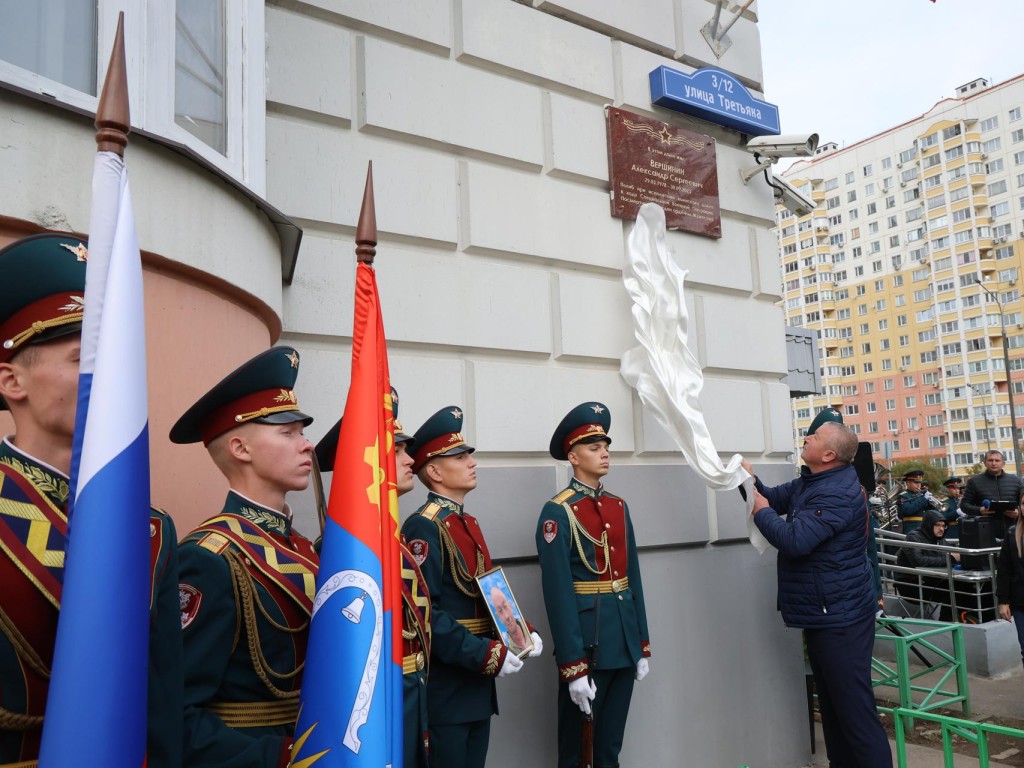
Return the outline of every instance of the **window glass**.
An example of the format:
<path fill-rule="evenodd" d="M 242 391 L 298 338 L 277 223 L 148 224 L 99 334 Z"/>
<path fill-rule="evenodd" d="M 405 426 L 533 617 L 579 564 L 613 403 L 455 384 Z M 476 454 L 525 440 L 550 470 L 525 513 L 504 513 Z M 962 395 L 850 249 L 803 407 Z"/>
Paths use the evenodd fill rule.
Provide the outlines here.
<path fill-rule="evenodd" d="M 0 81 L 79 111 L 95 111 L 97 102 L 98 76 L 105 70 L 119 11 L 124 11 L 128 83 L 132 125 L 183 146 L 261 195 L 265 193 L 265 46 L 245 42 L 265 40 L 264 19 L 266 3 L 259 0 L 17 0 L 0 0 Z"/>
<path fill-rule="evenodd" d="M 175 122 L 180 126 L 220 153 L 227 152 L 227 106 L 225 84 L 226 54 L 224 0 L 177 0 L 175 19 L 176 28 L 175 49 Z"/>
<path fill-rule="evenodd" d="M 80 91 L 93 95 L 97 93 L 97 9 L 96 0 L 35 0 L 31 2 L 3 2 L 2 7 L 2 22 L 0 26 L 0 58 L 17 66 Z"/>

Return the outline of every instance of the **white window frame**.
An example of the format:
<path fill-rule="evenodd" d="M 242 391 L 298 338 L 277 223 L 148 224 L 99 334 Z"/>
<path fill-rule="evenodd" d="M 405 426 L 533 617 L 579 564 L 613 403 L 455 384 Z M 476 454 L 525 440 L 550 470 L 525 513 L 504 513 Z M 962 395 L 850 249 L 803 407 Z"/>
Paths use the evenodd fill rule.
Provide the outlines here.
<path fill-rule="evenodd" d="M 125 50 L 132 126 L 185 146 L 210 164 L 237 180 L 262 197 L 266 192 L 265 45 L 264 3 L 259 0 L 225 0 L 227 123 L 227 151 L 222 155 L 174 122 L 174 96 L 175 36 L 167 32 L 175 30 L 175 3 L 171 0 L 98 0 L 97 89 L 101 89 L 116 31 L 118 12 L 125 12 Z M 0 80 L 27 91 L 47 96 L 58 103 L 95 113 L 99 96 L 85 93 L 5 61 L 0 61 Z"/>

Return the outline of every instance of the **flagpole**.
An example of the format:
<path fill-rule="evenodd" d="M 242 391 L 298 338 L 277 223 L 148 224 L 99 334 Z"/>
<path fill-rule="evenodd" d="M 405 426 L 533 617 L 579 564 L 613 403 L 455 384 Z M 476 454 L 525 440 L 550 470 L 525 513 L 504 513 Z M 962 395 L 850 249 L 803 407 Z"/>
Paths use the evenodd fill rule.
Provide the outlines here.
<path fill-rule="evenodd" d="M 355 236 L 355 253 L 358 262 L 372 268 L 376 254 L 378 235 L 376 221 L 372 163 L 372 159 L 368 163 L 363 195 Z M 400 576 L 396 548 L 388 523 L 391 518 L 391 483 L 386 483 L 387 495 L 382 495 L 382 508 L 380 532 L 380 547 L 385 591 L 398 589 Z M 395 691 L 401 689 L 402 681 L 394 679 L 397 674 L 394 665 L 384 664 L 385 677 L 383 689 L 387 698 Z M 392 639 L 391 647 L 400 649 L 402 645 L 401 626 L 401 614 L 392 617 L 391 635 Z M 400 723 L 388 722 L 386 726 L 391 732 L 390 742 L 400 754 L 403 735 Z M 387 434 L 386 425 L 382 424 L 378 434 Z M 386 455 L 393 445 L 382 447 L 382 454 Z M 395 472 L 391 469 L 387 479 L 393 479 Z M 399 760 L 392 756 L 392 765 L 397 764 Z M 395 603 L 385 597 L 385 604 Z M 389 705 L 385 711 L 392 712 L 393 708 Z M 382 365 L 387 366 L 386 354 Z M 385 415 L 381 408 L 381 419 Z"/>
<path fill-rule="evenodd" d="M 130 130 L 130 112 L 124 39 L 124 11 L 119 13 L 117 28 L 111 56 L 97 108 L 95 124 L 97 131 L 96 136 L 97 152 L 110 151 L 123 158 Z"/>
<path fill-rule="evenodd" d="M 356 229 L 356 247 L 355 251 L 358 261 L 372 266 L 376 255 L 377 235 L 372 169 L 372 160 L 369 162 L 360 213 Z"/>
<path fill-rule="evenodd" d="M 118 23 L 106 74 L 98 102 L 95 121 L 97 153 L 110 152 L 123 160 L 130 134 L 130 112 L 124 39 L 124 11 L 118 14 Z M 90 247 L 96 255 L 95 244 L 100 243 L 108 247 L 113 241 L 117 221 L 116 216 L 97 217 L 93 214 L 90 221 Z M 80 463 L 82 443 L 80 434 L 76 434 L 73 448 L 70 478 L 77 477 Z M 92 379 L 79 380 L 78 406 L 88 402 Z M 105 287 L 94 283 L 93 298 L 95 303 L 102 304 Z M 73 493 L 70 500 L 68 518 L 72 517 L 75 498 Z M 94 171 L 93 208 L 97 197 L 96 180 Z M 115 182 L 107 175 L 108 182 L 113 190 Z M 102 255 L 104 261 L 109 260 L 109 252 Z M 106 193 L 116 198 L 116 193 L 110 191 Z M 83 326 L 83 334 L 89 331 Z M 83 355 L 88 352 L 83 347 Z"/>

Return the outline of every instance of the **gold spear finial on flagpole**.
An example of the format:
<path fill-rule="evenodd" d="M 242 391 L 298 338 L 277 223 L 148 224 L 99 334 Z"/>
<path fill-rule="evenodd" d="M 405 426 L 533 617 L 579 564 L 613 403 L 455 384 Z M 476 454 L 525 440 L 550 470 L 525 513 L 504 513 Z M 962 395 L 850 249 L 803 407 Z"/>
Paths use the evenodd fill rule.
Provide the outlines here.
<path fill-rule="evenodd" d="M 358 261 L 372 265 L 376 254 L 377 236 L 377 229 L 375 217 L 375 209 L 372 172 L 372 161 L 369 161 L 362 203 L 356 231 L 356 253 Z"/>
<path fill-rule="evenodd" d="M 122 157 L 128 142 L 128 134 L 130 130 L 130 116 L 123 28 L 124 28 L 124 14 L 122 10 L 119 14 L 116 34 L 104 82 L 97 107 L 95 125 L 97 129 L 96 138 L 98 152 L 107 151 L 113 152 Z"/>

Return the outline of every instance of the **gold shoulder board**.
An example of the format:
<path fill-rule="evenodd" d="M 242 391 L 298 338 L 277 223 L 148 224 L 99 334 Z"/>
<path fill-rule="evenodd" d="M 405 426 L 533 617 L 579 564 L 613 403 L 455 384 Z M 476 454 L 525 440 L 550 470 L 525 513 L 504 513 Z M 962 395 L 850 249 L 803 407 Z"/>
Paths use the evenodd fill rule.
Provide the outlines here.
<path fill-rule="evenodd" d="M 566 488 L 551 500 L 552 503 L 560 505 L 576 493 L 572 488 Z"/>
<path fill-rule="evenodd" d="M 216 554 L 220 554 L 226 549 L 230 542 L 226 537 L 218 533 L 212 532 L 204 536 L 198 543 L 198 545 Z"/>
<path fill-rule="evenodd" d="M 433 521 L 442 508 L 436 502 L 432 502 L 426 506 L 420 514 L 427 519 Z"/>

